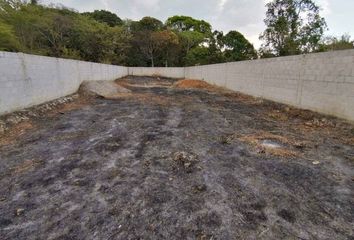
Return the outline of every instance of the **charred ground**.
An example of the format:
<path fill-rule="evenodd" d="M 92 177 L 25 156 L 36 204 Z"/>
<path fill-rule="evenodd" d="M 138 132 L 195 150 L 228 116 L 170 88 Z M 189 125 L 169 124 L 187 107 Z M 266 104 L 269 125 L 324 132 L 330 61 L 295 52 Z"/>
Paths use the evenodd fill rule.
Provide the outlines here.
<path fill-rule="evenodd" d="M 116 81 L 133 92 L 120 95 L 113 99 L 73 97 L 68 104 L 65 100 L 57 109 L 27 117 L 19 123 L 14 124 L 0 136 L 0 239 L 354 239 L 353 227 L 354 211 L 354 126 L 341 120 L 254 98 L 201 84 L 192 84 L 196 89 L 188 89 L 188 82 L 177 83 L 170 79 L 130 77 Z"/>

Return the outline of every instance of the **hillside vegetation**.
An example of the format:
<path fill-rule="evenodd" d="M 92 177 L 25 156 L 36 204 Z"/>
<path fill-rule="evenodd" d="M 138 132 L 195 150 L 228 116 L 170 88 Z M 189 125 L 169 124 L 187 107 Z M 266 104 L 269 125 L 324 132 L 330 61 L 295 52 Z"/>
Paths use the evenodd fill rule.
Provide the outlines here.
<path fill-rule="evenodd" d="M 0 50 L 7 51 L 22 52 L 48 56 L 74 59 L 128 66 L 188 66 L 254 59 L 260 57 L 268 57 L 281 56 L 305 53 L 309 52 L 353 48 L 353 43 L 348 35 L 339 39 L 332 37 L 322 37 L 326 26 L 324 19 L 320 17 L 318 7 L 310 1 L 306 1 L 308 5 L 298 5 L 299 0 L 276 0 L 267 5 L 268 9 L 265 20 L 267 28 L 261 35 L 264 44 L 258 52 L 243 34 L 235 30 L 225 33 L 213 29 L 210 23 L 187 16 L 172 16 L 164 22 L 152 17 L 145 17 L 138 21 L 127 19 L 123 20 L 114 13 L 104 10 L 81 13 L 60 5 L 41 5 L 36 1 L 0 0 Z"/>

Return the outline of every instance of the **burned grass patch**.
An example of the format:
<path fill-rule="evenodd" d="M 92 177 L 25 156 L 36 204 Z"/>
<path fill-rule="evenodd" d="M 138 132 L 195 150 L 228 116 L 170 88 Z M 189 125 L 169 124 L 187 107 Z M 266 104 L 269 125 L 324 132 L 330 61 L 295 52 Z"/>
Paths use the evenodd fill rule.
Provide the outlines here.
<path fill-rule="evenodd" d="M 350 144 L 354 136 L 353 125 L 341 120 L 233 92 L 198 85 L 191 89 L 190 80 L 184 89 L 173 86 L 178 81 L 171 79 L 139 77 L 126 77 L 122 84 L 132 93 L 121 93 L 118 98 L 108 99 L 93 96 L 81 103 L 80 97 L 55 108 L 52 116 L 47 109 L 41 117 L 30 117 L 20 120 L 33 124 L 18 135 L 13 140 L 0 147 L 0 236 L 5 239 L 89 239 L 93 236 L 98 239 L 347 239 L 353 238 L 352 220 L 354 216 L 354 180 L 354 147 Z"/>

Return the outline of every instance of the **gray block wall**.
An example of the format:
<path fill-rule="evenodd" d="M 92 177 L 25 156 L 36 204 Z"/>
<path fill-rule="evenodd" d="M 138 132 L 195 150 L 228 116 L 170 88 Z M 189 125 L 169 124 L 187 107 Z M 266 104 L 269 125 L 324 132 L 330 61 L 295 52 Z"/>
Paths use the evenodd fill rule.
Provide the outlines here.
<path fill-rule="evenodd" d="M 291 105 L 301 108 L 308 109 L 336 116 L 354 121 L 354 50 L 345 50 L 332 52 L 248 61 L 181 68 L 132 68 L 65 59 L 47 57 L 16 53 L 0 52 L 0 114 L 3 114 L 46 102 L 76 92 L 83 81 L 98 80 L 113 80 L 127 75 L 150 76 L 155 75 L 176 78 L 200 79 L 229 89 Z"/>
<path fill-rule="evenodd" d="M 76 92 L 83 81 L 98 80 L 113 80 L 128 74 L 128 69 L 124 67 L 65 59 L 55 58 L 18 53 L 0 52 L 0 114 L 14 111 L 56 99 Z"/>
<path fill-rule="evenodd" d="M 128 69 L 129 75 L 140 76 L 161 76 L 173 78 L 184 78 L 185 74 L 185 68 L 181 67 L 171 67 L 167 68 L 165 67 L 157 67 L 153 68 L 149 67 L 129 67 Z"/>
<path fill-rule="evenodd" d="M 238 62 L 192 67 L 186 68 L 185 73 L 185 78 L 206 80 L 209 83 L 225 87 L 229 89 L 291 105 L 294 106 L 336 116 L 354 121 L 354 50 L 345 50 L 341 51 L 294 56 Z"/>

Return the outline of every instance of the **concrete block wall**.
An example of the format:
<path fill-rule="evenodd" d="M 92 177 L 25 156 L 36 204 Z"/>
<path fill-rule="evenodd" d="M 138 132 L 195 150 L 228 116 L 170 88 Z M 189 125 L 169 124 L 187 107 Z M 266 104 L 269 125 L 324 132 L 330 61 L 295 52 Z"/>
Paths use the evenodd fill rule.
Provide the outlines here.
<path fill-rule="evenodd" d="M 149 67 L 129 67 L 128 70 L 129 75 L 140 76 L 160 76 L 172 78 L 184 78 L 185 74 L 185 68 L 181 67 L 168 67 L 170 68 L 162 67 L 157 67 L 153 68 Z"/>
<path fill-rule="evenodd" d="M 83 80 L 113 80 L 127 75 L 148 76 L 156 75 L 165 77 L 198 79 L 233 90 L 283 103 L 332 115 L 354 121 L 354 50 L 346 50 L 332 52 L 257 60 L 181 68 L 169 68 L 125 67 L 48 57 L 31 55 L 19 53 L 0 52 L 0 114 L 18 110 L 71 94 L 76 92 Z"/>
<path fill-rule="evenodd" d="M 336 116 L 354 121 L 354 50 L 345 50 L 341 51 L 294 56 L 238 62 L 202 66 L 190 67 L 186 68 L 185 73 L 185 78 L 205 80 L 210 83 L 225 87 L 229 89 L 291 105 L 298 107 Z"/>
<path fill-rule="evenodd" d="M 18 53 L 0 52 L 0 114 L 11 112 L 59 98 L 76 92 L 83 81 L 98 80 L 112 80 L 128 75 L 128 68 L 124 67 L 65 59 L 55 58 Z"/>

